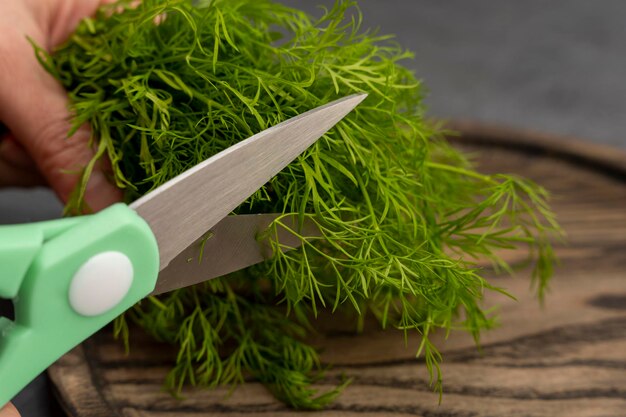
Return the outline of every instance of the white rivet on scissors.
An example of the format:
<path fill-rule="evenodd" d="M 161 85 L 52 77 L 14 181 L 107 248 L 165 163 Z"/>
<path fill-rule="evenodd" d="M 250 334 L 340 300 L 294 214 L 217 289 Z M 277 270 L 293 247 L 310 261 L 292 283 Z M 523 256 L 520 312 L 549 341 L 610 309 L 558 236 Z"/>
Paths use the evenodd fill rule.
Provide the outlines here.
<path fill-rule="evenodd" d="M 76 312 L 84 316 L 95 316 L 105 313 L 119 304 L 127 294 L 132 284 L 134 272 L 131 261 L 125 254 L 115 251 L 108 251 L 93 256 L 82 265 L 73 277 L 69 291 L 69 303 Z"/>

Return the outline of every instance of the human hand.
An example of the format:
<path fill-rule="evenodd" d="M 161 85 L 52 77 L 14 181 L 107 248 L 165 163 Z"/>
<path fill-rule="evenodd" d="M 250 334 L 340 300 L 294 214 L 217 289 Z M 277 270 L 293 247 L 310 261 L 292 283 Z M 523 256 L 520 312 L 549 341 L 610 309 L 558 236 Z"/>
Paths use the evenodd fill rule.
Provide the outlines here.
<path fill-rule="evenodd" d="M 67 135 L 70 126 L 67 94 L 58 82 L 44 70 L 37 60 L 32 47 L 27 40 L 28 36 L 48 51 L 66 40 L 83 18 L 93 14 L 103 0 L 1 0 L 0 5 L 0 78 L 0 122 L 10 130 L 0 141 L 0 186 L 32 186 L 47 183 L 65 203 L 78 182 L 81 169 L 90 161 L 94 150 L 89 146 L 90 132 L 87 126 L 83 127 L 68 140 Z M 95 168 L 87 187 L 84 199 L 92 210 L 99 210 L 121 199 L 121 192 L 107 181 L 104 164 Z"/>
<path fill-rule="evenodd" d="M 15 407 L 10 403 L 7 403 L 0 411 L 0 417 L 20 417 L 20 415 Z"/>

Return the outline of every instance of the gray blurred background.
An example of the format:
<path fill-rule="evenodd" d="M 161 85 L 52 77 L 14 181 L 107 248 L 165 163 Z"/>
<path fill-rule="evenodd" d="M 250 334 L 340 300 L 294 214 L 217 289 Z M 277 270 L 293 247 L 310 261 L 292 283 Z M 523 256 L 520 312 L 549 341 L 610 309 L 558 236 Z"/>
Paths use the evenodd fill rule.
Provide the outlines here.
<path fill-rule="evenodd" d="M 431 116 L 468 119 L 574 136 L 626 148 L 626 51 L 626 3 L 620 0 L 600 1 L 574 0 L 499 0 L 362 0 L 359 4 L 364 14 L 364 27 L 379 27 L 382 33 L 394 33 L 401 45 L 415 52 L 415 60 L 405 62 L 424 82 L 429 92 L 426 102 Z M 334 0 L 281 0 L 281 2 L 320 14 L 319 5 L 331 6 Z"/>
<path fill-rule="evenodd" d="M 558 134 L 571 135 L 589 141 L 626 149 L 626 50 L 626 2 L 618 0 L 591 1 L 585 0 L 499 0 L 361 0 L 365 27 L 379 27 L 382 33 L 395 33 L 400 44 L 415 52 L 416 60 L 405 62 L 424 82 L 430 92 L 426 101 L 431 116 L 443 118 L 473 120 Z M 58 217 L 62 206 L 45 190 L 10 190 L 0 192 L 0 223 L 30 221 Z M 50 401 L 45 378 L 41 378 L 15 400 L 24 417 L 59 415 Z M 320 14 L 319 5 L 331 6 L 335 0 L 280 0 L 286 4 Z"/>

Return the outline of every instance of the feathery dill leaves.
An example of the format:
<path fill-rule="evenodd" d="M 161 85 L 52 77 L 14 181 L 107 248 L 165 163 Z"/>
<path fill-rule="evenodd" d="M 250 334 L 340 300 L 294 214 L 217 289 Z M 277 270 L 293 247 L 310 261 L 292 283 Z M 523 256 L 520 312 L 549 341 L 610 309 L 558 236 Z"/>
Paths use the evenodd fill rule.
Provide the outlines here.
<path fill-rule="evenodd" d="M 96 159 L 108 155 L 116 184 L 124 189 L 129 202 L 206 158 L 255 133 L 305 111 L 354 92 L 368 92 L 368 98 L 328 134 L 237 209 L 237 213 L 292 212 L 316 222 L 323 235 L 269 261 L 213 281 L 146 300 L 116 323 L 116 333 L 127 336 L 126 318 L 137 322 L 155 337 L 179 346 L 176 364 L 165 383 L 177 393 L 185 383 L 212 387 L 241 383 L 251 376 L 265 384 L 279 399 L 296 408 L 320 409 L 332 401 L 348 381 L 327 392 L 317 392 L 313 385 L 322 376 L 318 353 L 305 342 L 320 309 L 357 313 L 356 331 L 372 316 L 384 327 L 420 333 L 423 341 L 415 349 L 425 358 L 433 387 L 441 389 L 441 355 L 428 337 L 437 330 L 464 329 L 478 340 L 480 332 L 493 326 L 493 319 L 480 305 L 485 290 L 502 291 L 483 279 L 475 261 L 487 258 L 504 271 L 512 268 L 498 256 L 500 250 L 526 245 L 534 267 L 533 282 L 539 297 L 543 297 L 552 268 L 551 235 L 559 229 L 546 202 L 546 191 L 531 182 L 511 175 L 482 175 L 457 151 L 448 146 L 423 119 L 421 83 L 400 62 L 413 56 L 388 37 L 361 29 L 359 10 L 352 1 L 339 1 L 317 21 L 303 12 L 266 0 L 218 0 L 195 2 L 188 0 L 143 0 L 138 6 L 127 0 L 101 10 L 95 18 L 84 21 L 69 41 L 49 56 L 37 47 L 40 62 L 70 90 L 76 126 L 89 122 L 98 141 Z M 91 164 L 67 209 L 79 210 Z"/>

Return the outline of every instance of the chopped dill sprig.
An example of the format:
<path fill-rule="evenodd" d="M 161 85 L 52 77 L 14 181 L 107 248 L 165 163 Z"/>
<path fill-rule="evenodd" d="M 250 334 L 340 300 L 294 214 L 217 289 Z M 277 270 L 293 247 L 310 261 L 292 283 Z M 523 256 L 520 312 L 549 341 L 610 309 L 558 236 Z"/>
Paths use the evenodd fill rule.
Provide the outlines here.
<path fill-rule="evenodd" d="M 145 0 L 139 3 L 122 0 L 83 22 L 71 38 L 50 56 L 37 47 L 40 62 L 70 90 L 76 126 L 89 122 L 99 143 L 97 157 L 109 156 L 115 183 L 133 200 L 208 157 L 268 127 L 330 101 L 355 92 L 368 92 L 368 98 L 323 138 L 238 208 L 236 213 L 293 212 L 316 223 L 323 237 L 304 240 L 302 247 L 226 277 L 143 301 L 126 315 L 157 338 L 178 345 L 179 353 L 165 384 L 178 393 L 185 383 L 212 387 L 241 383 L 251 377 L 265 384 L 279 399 L 296 408 L 319 409 L 330 403 L 348 382 L 328 392 L 318 392 L 311 386 L 323 376 L 318 354 L 306 341 L 320 309 L 358 314 L 355 330 L 362 329 L 364 320 L 377 319 L 382 327 L 421 334 L 422 341 L 415 351 L 425 359 L 434 389 L 441 389 L 440 354 L 429 338 L 435 331 L 466 330 L 478 341 L 481 330 L 494 326 L 494 318 L 480 306 L 485 290 L 506 292 L 485 280 L 477 262 L 488 258 L 498 268 L 509 272 L 512 268 L 500 256 L 500 251 L 526 245 L 533 266 L 533 285 L 540 299 L 545 295 L 553 261 L 550 238 L 560 230 L 546 202 L 547 192 L 530 181 L 510 175 L 477 173 L 465 157 L 444 142 L 435 128 L 424 123 L 421 84 L 400 62 L 413 57 L 386 36 L 362 29 L 360 12 L 353 1 L 339 1 L 319 19 L 268 0 Z M 74 211 L 83 206 L 83 190 L 90 173 L 88 168 L 67 210 Z M 115 331 L 127 338 L 126 319 L 118 320 Z"/>

